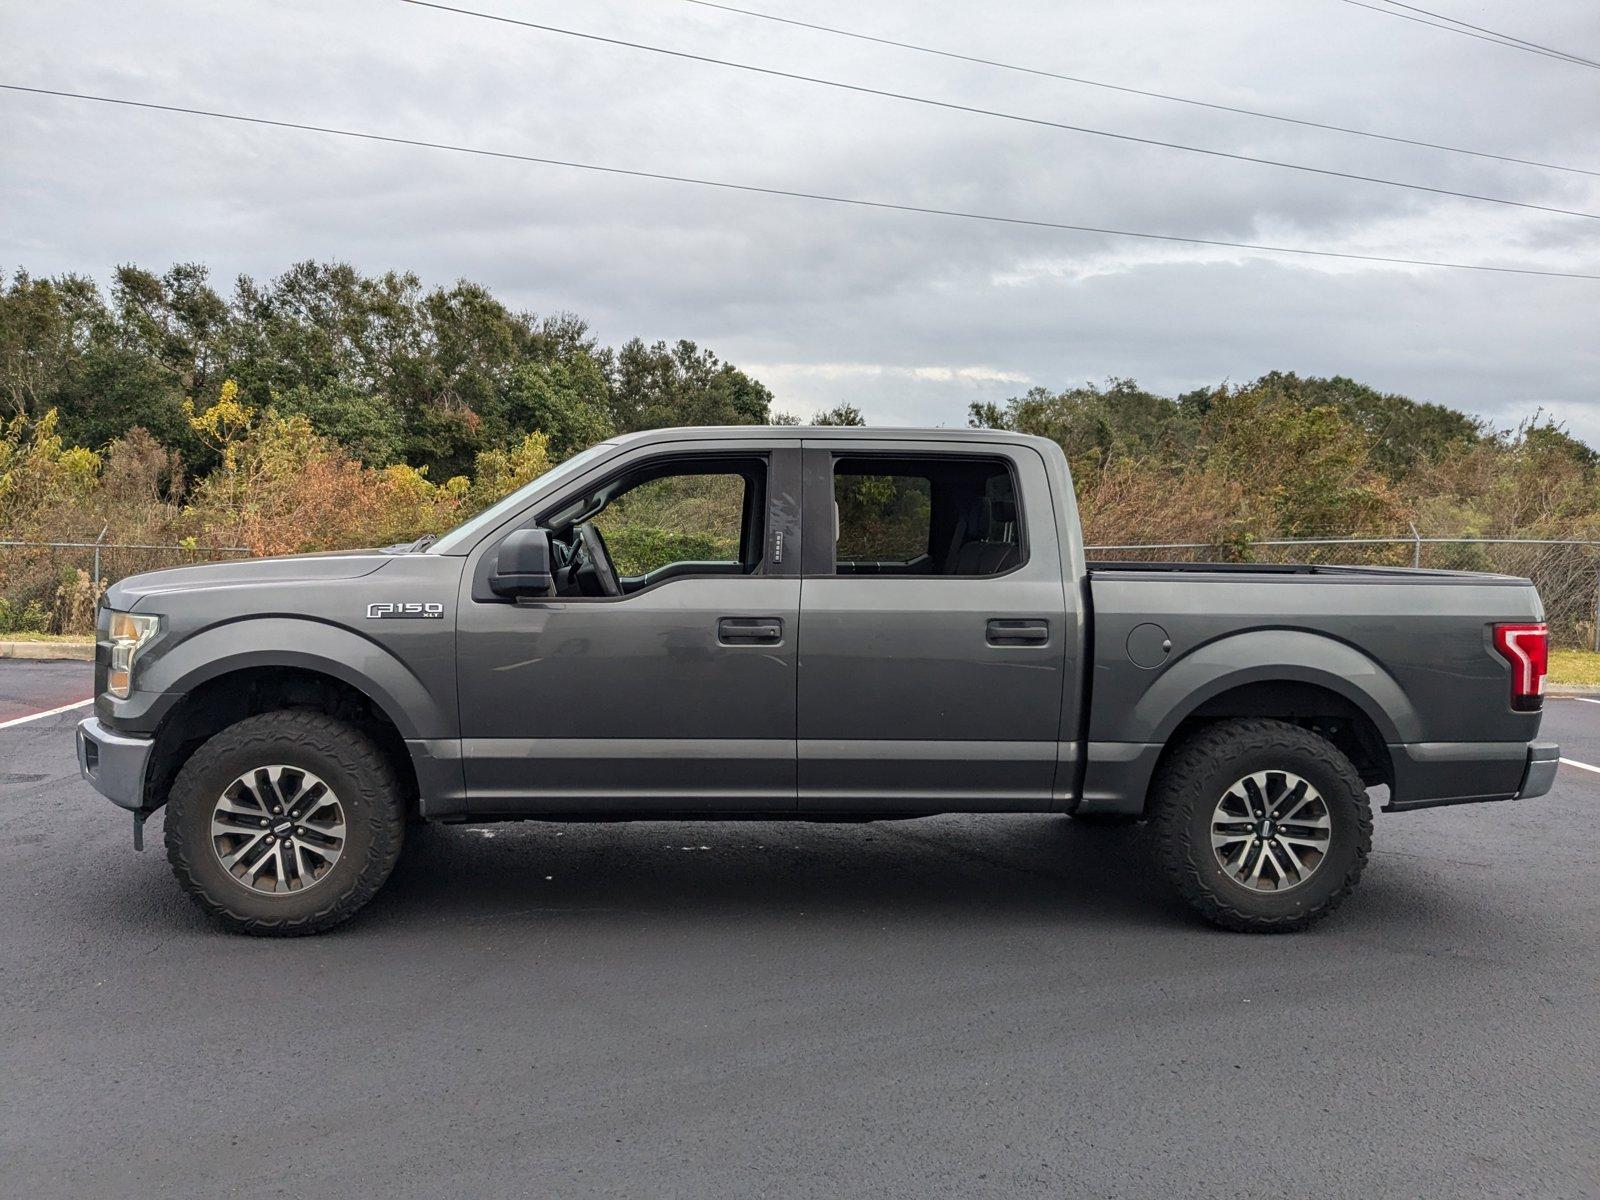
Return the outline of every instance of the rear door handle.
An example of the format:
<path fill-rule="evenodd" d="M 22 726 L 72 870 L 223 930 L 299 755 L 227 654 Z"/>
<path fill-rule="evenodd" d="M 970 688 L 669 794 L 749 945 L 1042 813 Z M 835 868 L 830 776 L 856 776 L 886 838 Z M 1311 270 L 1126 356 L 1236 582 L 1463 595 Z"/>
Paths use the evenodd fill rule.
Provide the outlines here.
<path fill-rule="evenodd" d="M 783 639 L 783 621 L 778 617 L 723 617 L 718 620 L 718 641 L 727 645 L 742 645 L 775 644 Z"/>
<path fill-rule="evenodd" d="M 1041 619 L 989 619 L 985 628 L 988 644 L 999 646 L 1034 645 L 1048 642 L 1050 636 L 1048 622 Z"/>

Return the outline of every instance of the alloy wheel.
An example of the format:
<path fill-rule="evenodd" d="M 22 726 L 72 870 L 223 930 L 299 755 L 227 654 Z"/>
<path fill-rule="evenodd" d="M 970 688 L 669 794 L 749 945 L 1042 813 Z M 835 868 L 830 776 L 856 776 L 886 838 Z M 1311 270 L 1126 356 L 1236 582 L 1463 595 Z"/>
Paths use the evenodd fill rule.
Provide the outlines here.
<path fill-rule="evenodd" d="M 1211 823 L 1211 844 L 1218 863 L 1232 881 L 1257 892 L 1282 892 L 1307 882 L 1326 858 L 1332 835 L 1331 814 L 1321 794 L 1305 779 L 1289 771 L 1259 771 L 1237 781 L 1225 793 L 1214 810 Z"/>
<path fill-rule="evenodd" d="M 237 777 L 217 798 L 210 821 L 212 847 L 222 867 L 239 883 L 255 892 L 269 895 L 301 892 L 326 878 L 342 856 L 346 837 L 345 809 L 324 780 L 302 768 L 282 764 L 257 767 Z"/>

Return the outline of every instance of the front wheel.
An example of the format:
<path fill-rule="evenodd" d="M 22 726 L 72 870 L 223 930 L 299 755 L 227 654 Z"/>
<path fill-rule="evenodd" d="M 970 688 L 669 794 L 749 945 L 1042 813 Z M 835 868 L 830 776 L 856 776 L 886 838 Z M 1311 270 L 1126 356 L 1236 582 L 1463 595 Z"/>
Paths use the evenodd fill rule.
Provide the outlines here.
<path fill-rule="evenodd" d="M 1370 852 L 1372 816 L 1365 788 L 1350 760 L 1327 740 L 1303 728 L 1280 721 L 1251 719 L 1225 722 L 1207 728 L 1172 750 L 1153 783 L 1154 817 L 1160 863 L 1185 900 L 1215 924 L 1241 932 L 1290 932 L 1303 929 L 1332 912 L 1356 886 Z"/>
<path fill-rule="evenodd" d="M 176 776 L 164 820 L 168 858 L 181 885 L 210 913 L 236 932 L 281 936 L 321 932 L 349 918 L 370 899 L 392 870 L 401 848 L 405 818 L 401 792 L 389 761 L 373 742 L 354 727 L 319 712 L 279 711 L 250 717 L 220 732 L 200 746 Z"/>

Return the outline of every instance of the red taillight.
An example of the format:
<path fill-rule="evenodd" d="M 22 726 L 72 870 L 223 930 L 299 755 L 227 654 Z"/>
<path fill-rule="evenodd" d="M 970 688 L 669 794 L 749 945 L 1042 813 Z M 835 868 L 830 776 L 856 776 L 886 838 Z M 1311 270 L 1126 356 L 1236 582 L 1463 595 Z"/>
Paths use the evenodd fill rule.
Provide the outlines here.
<path fill-rule="evenodd" d="M 1512 666 L 1511 707 L 1516 710 L 1531 711 L 1540 709 L 1548 665 L 1548 629 L 1544 623 L 1531 624 L 1498 624 L 1493 629 L 1494 647 Z"/>

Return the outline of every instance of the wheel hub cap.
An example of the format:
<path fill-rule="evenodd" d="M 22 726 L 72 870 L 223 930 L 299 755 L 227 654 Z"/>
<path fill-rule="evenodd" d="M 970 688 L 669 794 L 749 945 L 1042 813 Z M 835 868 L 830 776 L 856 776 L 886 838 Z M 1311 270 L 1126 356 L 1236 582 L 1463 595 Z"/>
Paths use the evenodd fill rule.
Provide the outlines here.
<path fill-rule="evenodd" d="M 252 891 L 269 895 L 301 892 L 326 878 L 341 857 L 346 837 L 345 813 L 339 800 L 324 781 L 302 768 L 282 764 L 258 767 L 238 777 L 218 797 L 211 815 L 211 841 L 218 861 L 235 880 Z"/>
<path fill-rule="evenodd" d="M 1212 848 L 1221 869 L 1235 882 L 1256 892 L 1281 892 L 1304 884 L 1325 860 L 1331 840 L 1331 815 L 1323 798 L 1308 781 L 1289 771 L 1263 771 L 1244 777 L 1227 790 L 1215 808 L 1211 824 Z"/>

